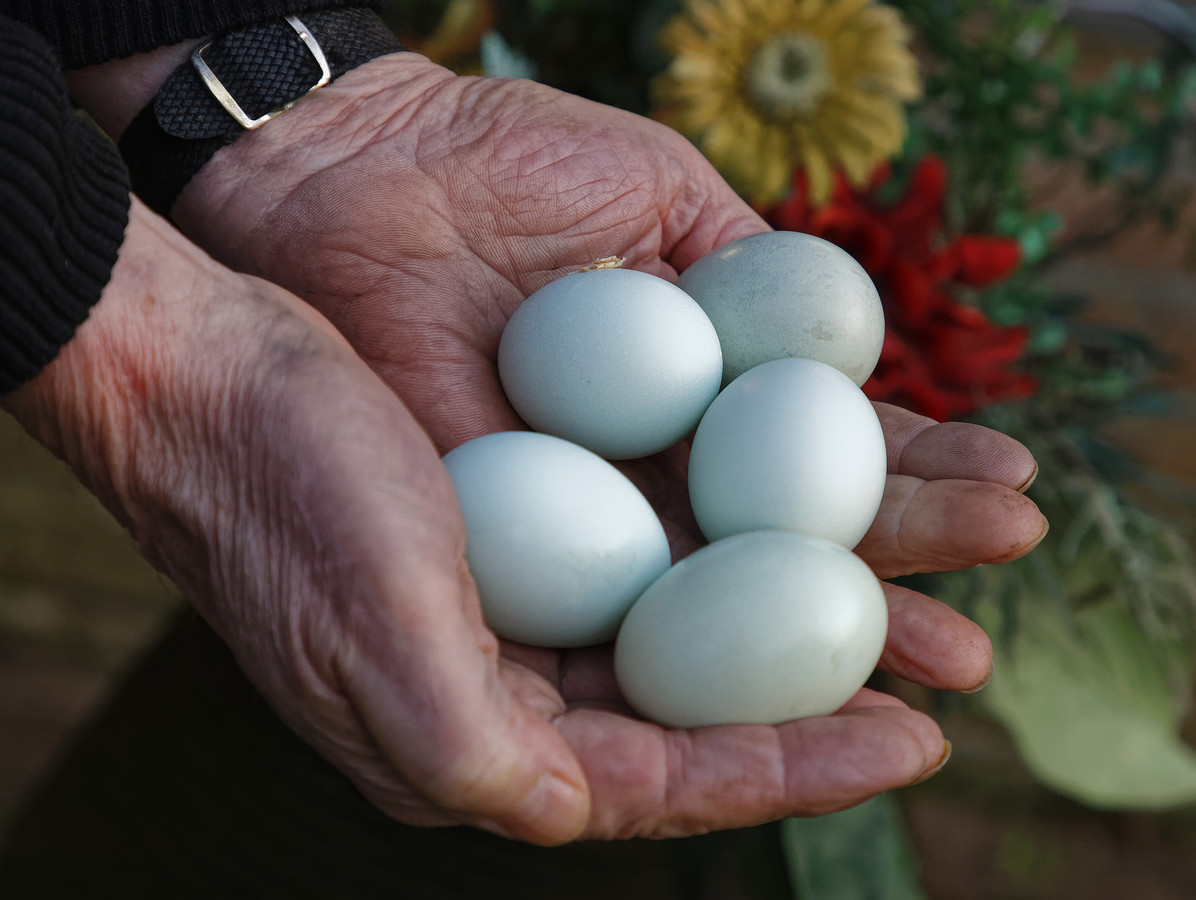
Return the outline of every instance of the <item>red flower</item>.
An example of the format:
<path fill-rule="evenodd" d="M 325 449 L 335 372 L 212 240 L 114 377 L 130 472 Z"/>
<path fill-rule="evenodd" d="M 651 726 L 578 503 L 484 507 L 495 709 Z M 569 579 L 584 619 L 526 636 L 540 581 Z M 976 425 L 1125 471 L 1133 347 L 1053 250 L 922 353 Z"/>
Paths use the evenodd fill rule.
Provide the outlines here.
<path fill-rule="evenodd" d="M 1033 379 L 1014 368 L 1024 353 L 1028 337 L 1027 328 L 996 326 L 978 309 L 953 297 L 957 287 L 982 288 L 1005 279 L 1021 262 L 1020 247 L 1014 240 L 989 236 L 965 235 L 949 240 L 943 235 L 943 205 L 948 175 L 941 160 L 931 156 L 920 161 L 903 196 L 894 203 L 882 204 L 877 196 L 891 174 L 883 166 L 865 191 L 853 191 L 841 177 L 830 202 L 822 207 L 811 206 L 805 177 L 798 172 L 791 198 L 764 212 L 774 228 L 817 234 L 850 252 L 870 274 L 880 293 L 886 314 L 886 335 L 878 366 L 863 389 L 870 398 L 895 403 L 939 420 L 962 417 L 992 402 L 1028 397 L 1036 388 Z"/>

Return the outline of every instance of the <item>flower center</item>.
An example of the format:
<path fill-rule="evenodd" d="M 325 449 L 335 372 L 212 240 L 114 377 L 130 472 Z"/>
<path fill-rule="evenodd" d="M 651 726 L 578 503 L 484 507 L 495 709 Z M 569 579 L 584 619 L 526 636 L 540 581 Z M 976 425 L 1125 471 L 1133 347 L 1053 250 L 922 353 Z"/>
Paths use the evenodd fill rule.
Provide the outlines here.
<path fill-rule="evenodd" d="M 778 119 L 794 119 L 811 113 L 832 87 L 832 80 L 828 65 L 826 49 L 821 41 L 807 33 L 789 32 L 775 35 L 760 45 L 746 66 L 744 80 L 747 95 L 762 113 Z"/>

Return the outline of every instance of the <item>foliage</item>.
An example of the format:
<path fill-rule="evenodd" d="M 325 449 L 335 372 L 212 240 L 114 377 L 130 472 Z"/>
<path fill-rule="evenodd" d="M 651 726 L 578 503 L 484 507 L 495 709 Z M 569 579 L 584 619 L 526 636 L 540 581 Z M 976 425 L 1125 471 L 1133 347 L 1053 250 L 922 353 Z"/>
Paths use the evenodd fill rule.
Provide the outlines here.
<path fill-rule="evenodd" d="M 927 47 L 927 97 L 911 147 L 940 153 L 953 177 L 947 210 L 957 227 L 987 228 L 1019 239 L 1028 262 L 1016 276 L 975 298 L 996 321 L 1027 324 L 1033 332 L 1025 365 L 1042 386 L 1036 395 L 1019 404 L 987 410 L 979 418 L 1032 444 L 1043 471 L 1034 495 L 1059 532 L 1029 559 L 1001 569 L 1000 579 L 1034 597 L 1053 593 L 1058 607 L 1085 607 L 1096 596 L 1125 606 L 1148 633 L 1160 635 L 1160 623 L 1196 644 L 1192 558 L 1176 529 L 1129 502 L 1121 490 L 1139 471 L 1100 440 L 1101 428 L 1124 414 L 1166 410 L 1168 398 L 1157 390 L 1157 376 L 1168 361 L 1140 334 L 1083 321 L 1084 299 L 1052 293 L 1047 278 L 1053 265 L 1112 240 L 1147 219 L 1165 228 L 1179 227 L 1179 210 L 1188 196 L 1167 181 L 1191 128 L 1187 109 L 1196 95 L 1196 66 L 1183 55 L 1122 62 L 1085 84 L 1075 77 L 1076 45 L 1067 25 L 1050 6 L 968 0 L 904 0 L 899 4 Z M 1029 163 L 1056 164 L 1108 198 L 1092 224 L 1059 221 L 1053 213 L 1035 207 L 1025 175 Z M 971 16 L 986 16 L 983 28 L 962 27 Z"/>
<path fill-rule="evenodd" d="M 1091 431 L 1129 407 L 1151 400 L 1146 392 L 1164 360 L 1137 335 L 1080 325 L 1083 298 L 1052 295 L 1042 277 L 1064 259 L 1107 243 L 1145 221 L 1175 229 L 1188 192 L 1166 182 L 1193 133 L 1188 110 L 1196 95 L 1196 68 L 1188 57 L 1152 57 L 1139 62 L 1119 61 L 1104 75 L 1084 84 L 1075 76 L 1076 43 L 1068 27 L 1053 5 L 971 0 L 900 0 L 899 5 L 927 48 L 927 99 L 919 113 L 905 156 L 912 159 L 930 151 L 944 160 L 953 177 L 946 207 L 954 231 L 990 231 L 1019 239 L 1028 264 L 1011 283 L 1000 285 L 977 300 L 997 322 L 1023 322 L 1035 329 L 1028 366 L 1046 388 L 1026 412 L 1027 425 L 1039 430 L 1048 423 Z M 1036 206 L 1025 174 L 1030 163 L 1056 164 L 1058 176 L 1082 178 L 1091 192 L 1107 198 L 1089 217 L 1092 223 L 1062 222 L 1053 211 Z M 983 27 L 964 27 L 977 17 L 984 17 Z"/>
<path fill-rule="evenodd" d="M 1025 233 L 1031 260 L 1049 255 L 1042 238 L 1052 230 L 1048 214 L 1033 215 L 1025 177 L 1026 163 L 1037 157 L 1077 166 L 1091 185 L 1114 187 L 1118 204 L 1117 231 L 1149 217 L 1174 226 L 1179 199 L 1159 190 L 1180 146 L 1177 140 L 1187 127 L 1187 106 L 1196 96 L 1196 71 L 1188 59 L 1153 57 L 1140 62 L 1119 61 L 1110 72 L 1090 83 L 1080 83 L 1075 74 L 1077 50 L 1073 36 L 1055 4 L 1028 4 L 1006 0 L 896 0 L 927 48 L 927 101 L 918 115 L 919 129 L 909 146 L 944 157 L 959 187 L 953 209 L 955 225 L 964 230 L 991 227 Z M 1087 233 L 1048 252 L 1057 256 L 1114 237 L 1115 231 Z"/>
<path fill-rule="evenodd" d="M 1190 649 L 1172 633 L 1149 635 L 1139 627 L 1127 609 L 1114 602 L 1099 601 L 1064 619 L 1048 606 L 1024 608 L 1021 625 L 1012 641 L 997 649 L 996 665 L 1001 674 L 985 693 L 985 701 L 1009 729 L 1031 769 L 1046 784 L 1058 792 L 1097 808 L 1123 810 L 1164 810 L 1196 803 L 1196 752 L 1180 738 L 1180 729 L 1189 701 L 1187 684 L 1175 677 L 1182 672 Z M 990 598 L 981 604 L 980 621 L 996 620 Z"/>
<path fill-rule="evenodd" d="M 788 819 L 782 825 L 781 838 L 788 862 L 792 887 L 796 897 L 814 900 L 857 900 L 882 897 L 886 900 L 925 900 L 918 882 L 918 865 L 907 841 L 899 807 L 892 795 L 881 795 L 856 807 L 816 819 Z"/>
<path fill-rule="evenodd" d="M 938 153 L 952 175 L 946 210 L 954 229 L 990 230 L 1019 240 L 1026 263 L 1015 276 L 973 297 L 995 321 L 1028 325 L 1032 333 L 1024 366 L 1041 388 L 1025 401 L 983 409 L 976 419 L 1018 437 L 1034 451 L 1042 470 L 1032 495 L 1052 523 L 1052 535 L 1026 560 L 937 579 L 935 592 L 978 614 L 997 638 L 1002 677 L 984 696 L 990 710 L 1011 730 L 1030 766 L 1044 782 L 1084 802 L 1126 808 L 1192 801 L 1196 796 L 1180 787 L 1196 778 L 1196 758 L 1178 742 L 1178 724 L 1189 710 L 1196 637 L 1196 568 L 1190 538 L 1176 524 L 1128 499 L 1127 489 L 1143 472 L 1100 439 L 1103 428 L 1124 415 L 1168 412 L 1170 398 L 1156 386 L 1168 360 L 1140 334 L 1084 321 L 1085 298 L 1060 294 L 1049 288 L 1052 266 L 1105 245 L 1143 223 L 1174 230 L 1188 194 L 1170 179 L 1193 137 L 1188 108 L 1196 96 L 1196 66 L 1181 52 L 1119 63 L 1085 81 L 1076 76 L 1077 46 L 1067 22 L 1049 5 L 963 0 L 901 0 L 899 5 L 925 44 L 927 91 L 906 155 Z M 1085 221 L 1064 221 L 1042 206 L 1025 174 L 1031 165 L 1081 184 L 1099 201 Z M 1168 772 L 1175 790 L 1169 795 L 1144 772 Z M 1099 744 L 1077 742 L 1076 735 L 1104 736 Z"/>

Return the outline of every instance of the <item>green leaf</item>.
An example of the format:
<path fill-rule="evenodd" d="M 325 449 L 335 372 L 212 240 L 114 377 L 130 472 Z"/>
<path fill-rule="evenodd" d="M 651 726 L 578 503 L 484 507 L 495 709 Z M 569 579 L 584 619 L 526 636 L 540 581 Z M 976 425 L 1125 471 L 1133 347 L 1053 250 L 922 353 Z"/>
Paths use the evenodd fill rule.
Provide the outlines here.
<path fill-rule="evenodd" d="M 1174 118 L 1179 119 L 1187 115 L 1189 104 L 1196 99 L 1196 66 L 1188 65 L 1177 78 L 1171 104 L 1168 109 L 1169 114 Z"/>
<path fill-rule="evenodd" d="M 1130 810 L 1160 810 L 1196 803 L 1196 753 L 1178 737 L 1184 704 L 1176 673 L 1186 671 L 1182 645 L 1147 636 L 1124 605 L 1104 601 L 1070 615 L 1049 604 L 1024 604 L 1011 645 L 996 648 L 995 676 L 982 699 L 1009 730 L 1029 768 L 1043 783 L 1062 794 L 1096 808 Z M 1000 613 L 991 602 L 979 607 L 978 618 L 988 628 L 1000 622 Z"/>
<path fill-rule="evenodd" d="M 481 60 L 485 74 L 492 76 L 535 80 L 538 75 L 536 66 L 533 60 L 512 48 L 499 32 L 491 30 L 483 34 L 481 41 Z"/>
<path fill-rule="evenodd" d="M 812 819 L 787 819 L 782 824 L 781 837 L 794 891 L 799 900 L 926 900 L 919 881 L 917 864 L 899 807 L 891 795 L 881 795 L 851 809 Z"/>
<path fill-rule="evenodd" d="M 1068 329 L 1065 323 L 1055 320 L 1046 320 L 1032 332 L 1028 348 L 1031 352 L 1040 353 L 1049 353 L 1058 351 L 1065 346 L 1069 335 Z"/>
<path fill-rule="evenodd" d="M 1152 59 L 1142 63 L 1137 72 L 1137 89 L 1147 94 L 1156 94 L 1164 89 L 1166 76 L 1165 68 L 1162 61 L 1158 59 Z"/>
<path fill-rule="evenodd" d="M 1048 253 L 1051 239 L 1049 231 L 1035 223 L 1027 226 L 1018 236 L 1023 258 L 1027 265 L 1032 265 L 1042 260 Z"/>

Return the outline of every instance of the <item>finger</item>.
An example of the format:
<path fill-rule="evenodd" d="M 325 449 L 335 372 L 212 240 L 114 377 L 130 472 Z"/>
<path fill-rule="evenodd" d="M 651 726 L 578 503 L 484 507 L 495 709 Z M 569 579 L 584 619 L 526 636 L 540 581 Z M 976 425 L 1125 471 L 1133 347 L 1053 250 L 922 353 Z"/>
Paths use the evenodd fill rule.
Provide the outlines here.
<path fill-rule="evenodd" d="M 992 645 L 984 629 L 944 604 L 901 586 L 884 584 L 889 610 L 889 632 L 879 667 L 901 678 L 930 688 L 973 692 L 987 684 L 992 675 Z"/>
<path fill-rule="evenodd" d="M 900 709 L 908 709 L 907 704 L 895 696 L 865 687 L 860 690 L 838 710 L 836 714 L 841 714 L 856 710 L 886 707 Z"/>
<path fill-rule="evenodd" d="M 389 770 L 368 769 L 359 785 L 392 816 L 409 811 L 390 807 L 401 788 L 417 792 L 436 813 L 535 843 L 550 844 L 572 840 L 587 821 L 588 795 L 584 774 L 573 752 L 546 720 L 564 707 L 549 708 L 523 691 L 518 697 L 500 675 L 497 639 L 483 627 L 476 587 L 464 560 L 464 528 L 449 477 L 424 432 L 382 384 L 359 364 L 325 372 L 320 387 L 338 400 L 329 406 L 341 416 L 336 456 L 315 459 L 308 453 L 304 484 L 313 496 L 294 498 L 308 514 L 303 525 L 319 538 L 316 595 L 304 620 L 304 651 L 295 655 L 326 671 L 330 691 L 347 699 L 358 726 Z"/>
<path fill-rule="evenodd" d="M 995 430 L 968 423 L 953 422 L 941 423 L 889 404 L 875 402 L 874 406 L 885 434 L 890 472 L 913 476 L 926 480 L 959 479 L 994 482 L 1021 492 L 1028 488 L 1037 475 L 1037 464 L 1029 450 L 1016 440 Z"/>
<path fill-rule="evenodd" d="M 668 732 L 654 725 L 599 710 L 574 710 L 559 719 L 558 727 L 582 760 L 592 790 L 593 806 L 586 838 L 673 837 L 754 825 L 790 816 L 820 815 L 852 806 L 878 793 L 918 781 L 942 763 L 946 745 L 939 727 L 928 717 L 898 705 L 852 706 L 833 716 L 802 719 L 777 726 L 722 726 Z"/>
<path fill-rule="evenodd" d="M 1013 489 L 995 483 L 960 480 L 925 481 L 908 475 L 889 475 L 881 504 L 871 527 L 855 550 L 882 579 L 915 573 L 956 570 L 980 564 L 1005 562 L 1025 555 L 1043 539 L 1049 523 L 1031 500 Z"/>
<path fill-rule="evenodd" d="M 475 660 L 463 660 L 461 642 L 432 638 L 421 653 L 455 661 L 454 672 L 436 672 L 436 677 L 418 683 L 401 673 L 360 665 L 347 680 L 346 690 L 366 728 L 405 781 L 415 786 L 432 805 L 455 814 L 459 821 L 532 843 L 550 845 L 574 840 L 586 822 L 589 798 L 585 776 L 572 753 L 544 718 L 553 703 L 547 691 L 532 692 L 525 682 L 517 692 L 509 689 L 495 670 L 488 671 Z M 431 672 L 431 661 L 417 659 L 414 666 Z"/>

